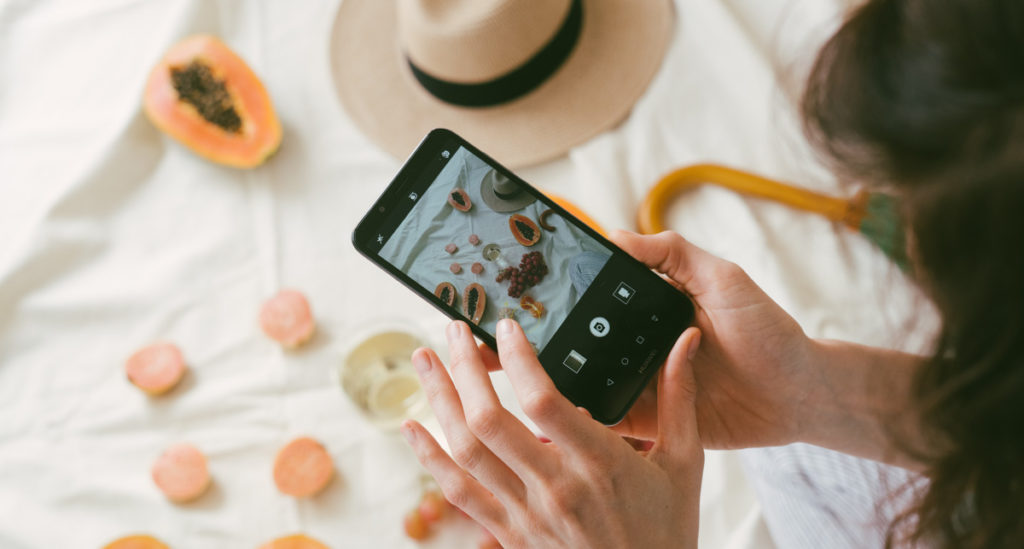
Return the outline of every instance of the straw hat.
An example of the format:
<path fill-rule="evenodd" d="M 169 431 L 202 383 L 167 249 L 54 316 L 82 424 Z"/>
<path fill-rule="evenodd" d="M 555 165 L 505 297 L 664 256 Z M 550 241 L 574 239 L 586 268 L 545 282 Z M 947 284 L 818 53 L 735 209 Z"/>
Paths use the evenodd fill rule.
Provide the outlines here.
<path fill-rule="evenodd" d="M 480 193 L 484 202 L 495 212 L 505 213 L 519 210 L 532 203 L 536 200 L 534 196 L 524 191 L 519 185 L 503 175 L 492 169 L 487 172 L 482 179 Z"/>
<path fill-rule="evenodd" d="M 516 166 L 528 165 L 562 155 L 573 146 L 622 121 L 657 71 L 672 33 L 673 11 L 670 0 L 343 0 L 335 22 L 331 46 L 333 75 L 342 103 L 354 122 L 375 142 L 395 157 L 405 158 L 428 131 L 436 127 L 450 128 L 505 164 Z"/>

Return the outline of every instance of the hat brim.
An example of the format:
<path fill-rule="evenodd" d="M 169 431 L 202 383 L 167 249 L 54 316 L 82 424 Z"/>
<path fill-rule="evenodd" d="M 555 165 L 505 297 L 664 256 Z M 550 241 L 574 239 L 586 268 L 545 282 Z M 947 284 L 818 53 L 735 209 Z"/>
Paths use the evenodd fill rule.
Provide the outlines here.
<path fill-rule="evenodd" d="M 519 191 L 511 198 L 502 198 L 497 195 L 494 188 L 496 180 L 497 172 L 492 169 L 482 178 L 480 185 L 480 194 L 482 199 L 489 208 L 496 212 L 505 213 L 517 211 L 536 201 L 535 197 L 527 192 Z"/>
<path fill-rule="evenodd" d="M 577 44 L 563 66 L 545 82 L 524 96 L 504 104 L 483 108 L 457 107 L 441 101 L 422 88 L 410 73 L 398 40 L 395 0 L 345 0 L 337 13 L 330 45 L 332 73 L 342 105 L 356 125 L 374 142 L 397 158 L 406 158 L 429 130 L 439 127 L 449 128 L 508 166 L 524 166 L 554 158 L 624 119 L 659 69 L 673 29 L 673 8 L 670 0 L 583 0 L 583 25 Z"/>

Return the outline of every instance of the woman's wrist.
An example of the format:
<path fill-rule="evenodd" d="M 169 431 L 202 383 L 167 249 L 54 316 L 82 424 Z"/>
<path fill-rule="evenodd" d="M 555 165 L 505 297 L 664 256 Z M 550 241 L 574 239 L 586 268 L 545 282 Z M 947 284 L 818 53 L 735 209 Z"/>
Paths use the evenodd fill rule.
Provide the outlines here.
<path fill-rule="evenodd" d="M 858 456 L 911 468 L 915 464 L 892 444 L 893 427 L 901 427 L 912 435 L 917 433 L 917 426 L 906 410 L 910 409 L 912 379 L 922 357 L 895 351 L 830 340 L 810 340 L 805 380 L 806 390 L 799 404 L 796 440 Z"/>

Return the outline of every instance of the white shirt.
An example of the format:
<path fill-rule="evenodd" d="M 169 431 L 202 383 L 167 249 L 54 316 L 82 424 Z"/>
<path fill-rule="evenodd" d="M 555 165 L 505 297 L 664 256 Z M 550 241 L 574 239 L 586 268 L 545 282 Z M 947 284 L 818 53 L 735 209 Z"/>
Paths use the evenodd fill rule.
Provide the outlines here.
<path fill-rule="evenodd" d="M 898 491 L 917 476 L 904 469 L 806 444 L 793 444 L 789 446 L 740 450 L 744 467 L 761 504 L 764 518 L 773 539 L 779 549 L 858 549 L 884 547 L 887 530 L 894 517 L 910 503 L 909 493 Z"/>

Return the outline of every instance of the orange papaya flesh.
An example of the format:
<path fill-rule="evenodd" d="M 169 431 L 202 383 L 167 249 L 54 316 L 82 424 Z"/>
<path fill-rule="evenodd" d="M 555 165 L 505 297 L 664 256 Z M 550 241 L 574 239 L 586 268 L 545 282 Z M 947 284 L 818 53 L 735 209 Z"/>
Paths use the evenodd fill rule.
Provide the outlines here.
<path fill-rule="evenodd" d="M 454 285 L 448 282 L 440 282 L 435 290 L 435 295 L 449 306 L 453 306 L 457 295 Z"/>
<path fill-rule="evenodd" d="M 508 222 L 511 232 L 518 242 L 524 246 L 532 246 L 538 242 L 540 238 L 540 228 L 529 218 L 523 215 L 515 214 L 510 217 Z"/>
<path fill-rule="evenodd" d="M 152 536 L 144 535 L 132 535 L 115 540 L 107 545 L 102 549 L 170 549 L 167 545 Z"/>
<path fill-rule="evenodd" d="M 282 133 L 281 126 L 263 84 L 242 59 L 214 36 L 198 35 L 187 38 L 170 48 L 163 58 L 151 72 L 144 93 L 144 110 L 148 118 L 161 130 L 208 160 L 235 167 L 246 168 L 260 165 L 279 148 Z"/>
<path fill-rule="evenodd" d="M 577 206 L 566 198 L 550 193 L 546 193 L 552 200 L 568 212 L 603 236 L 607 237 L 607 235 L 599 223 L 584 212 Z"/>
<path fill-rule="evenodd" d="M 462 300 L 463 301 L 462 308 L 464 316 L 470 319 L 474 324 L 478 324 L 483 316 L 486 305 L 486 294 L 483 287 L 477 283 L 472 283 L 464 289 Z"/>
<path fill-rule="evenodd" d="M 260 549 L 328 549 L 328 547 L 319 541 L 302 534 L 295 534 L 273 540 L 261 546 Z"/>

